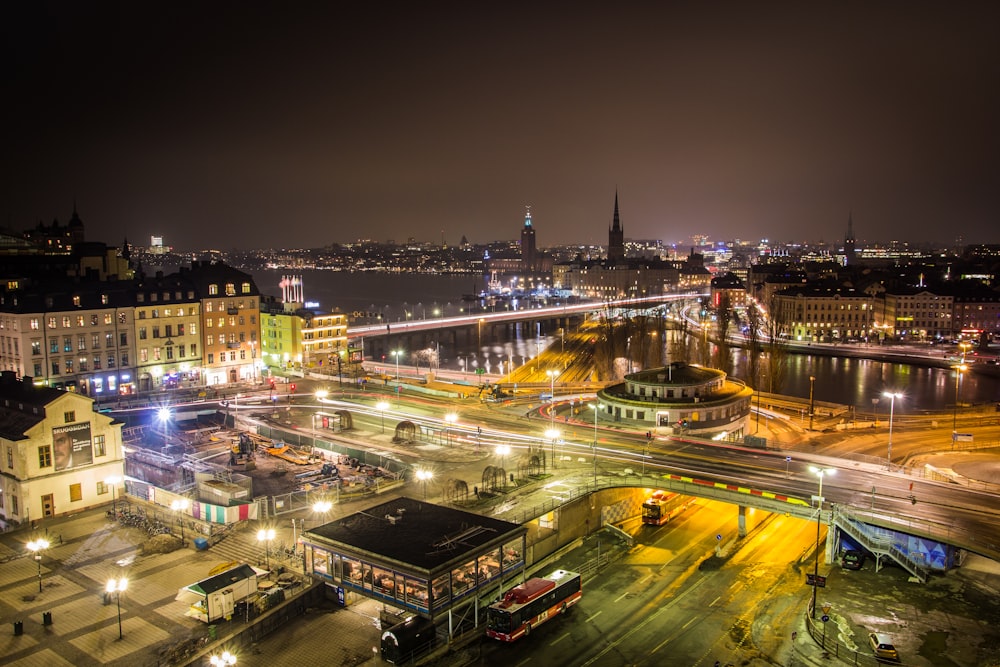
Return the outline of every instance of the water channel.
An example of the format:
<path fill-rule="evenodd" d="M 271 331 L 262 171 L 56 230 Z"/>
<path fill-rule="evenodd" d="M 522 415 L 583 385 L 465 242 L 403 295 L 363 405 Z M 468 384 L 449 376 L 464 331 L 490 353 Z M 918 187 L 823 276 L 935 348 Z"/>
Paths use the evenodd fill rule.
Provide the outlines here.
<path fill-rule="evenodd" d="M 954 370 L 846 357 L 791 354 L 788 359 L 786 377 L 779 393 L 805 398 L 809 396 L 811 376 L 815 378 L 813 389 L 816 400 L 849 405 L 864 413 L 876 409 L 884 414 L 888 409 L 888 400 L 881 395 L 886 391 L 901 392 L 905 397 L 895 401 L 895 410 L 901 413 L 951 409 L 956 404 L 982 404 L 1000 401 L 1000 377 L 966 372 L 956 388 L 957 374 Z M 278 285 L 283 275 L 303 276 L 306 301 L 318 301 L 320 310 L 368 313 L 389 322 L 460 314 L 475 304 L 462 298 L 483 288 L 483 277 L 476 275 L 449 275 L 271 270 L 252 272 L 261 292 L 279 295 Z M 442 346 L 436 362 L 443 368 L 470 372 L 480 366 L 497 373 L 502 364 L 512 361 L 515 367 L 528 362 L 549 344 L 559 344 L 558 332 L 537 330 L 523 333 L 512 339 L 496 339 L 484 331 L 481 347 L 474 345 L 453 350 Z M 744 350 L 734 350 L 734 376 L 739 377 L 746 365 Z"/>

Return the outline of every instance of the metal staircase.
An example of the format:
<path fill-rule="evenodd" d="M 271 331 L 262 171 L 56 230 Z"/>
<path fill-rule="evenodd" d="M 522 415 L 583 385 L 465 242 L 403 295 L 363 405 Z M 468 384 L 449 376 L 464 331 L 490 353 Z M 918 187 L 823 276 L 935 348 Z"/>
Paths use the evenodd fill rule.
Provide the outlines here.
<path fill-rule="evenodd" d="M 835 526 L 875 556 L 876 562 L 876 572 L 881 568 L 886 557 L 890 558 L 901 566 L 922 583 L 926 583 L 930 574 L 929 570 L 906 553 L 899 549 L 893 542 L 891 534 L 884 529 L 866 524 L 849 510 L 838 506 L 833 513 L 833 521 Z"/>

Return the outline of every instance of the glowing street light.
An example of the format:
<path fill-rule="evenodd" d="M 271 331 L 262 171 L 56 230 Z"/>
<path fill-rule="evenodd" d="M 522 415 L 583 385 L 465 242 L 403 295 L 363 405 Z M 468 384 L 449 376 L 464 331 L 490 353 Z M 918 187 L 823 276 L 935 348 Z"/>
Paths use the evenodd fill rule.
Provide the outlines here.
<path fill-rule="evenodd" d="M 39 593 L 42 593 L 42 582 L 41 561 L 42 557 L 40 552 L 49 548 L 50 544 L 45 538 L 39 538 L 35 540 L 29 541 L 26 546 L 33 554 L 34 560 L 36 561 L 38 572 L 38 581 Z"/>
<path fill-rule="evenodd" d="M 560 434 L 559 430 L 554 428 L 546 429 L 545 436 L 551 440 L 552 462 L 552 466 L 554 470 L 556 466 L 556 461 L 554 453 L 554 446 L 557 439 L 559 438 Z"/>
<path fill-rule="evenodd" d="M 179 515 L 184 512 L 190 507 L 190 502 L 187 498 L 174 500 L 172 501 L 170 507 L 174 512 L 177 519 L 180 524 L 180 528 L 182 543 L 184 540 L 184 519 Z"/>
<path fill-rule="evenodd" d="M 594 410 L 594 434 L 592 447 L 593 465 L 593 475 L 595 486 L 597 482 L 597 456 L 596 451 L 598 436 L 598 415 L 601 404 L 597 403 L 588 404 L 588 406 Z"/>
<path fill-rule="evenodd" d="M 418 469 L 416 472 L 416 478 L 421 481 L 423 485 L 424 499 L 426 500 L 427 496 L 427 482 L 434 477 L 432 471 L 424 469 Z"/>
<path fill-rule="evenodd" d="M 496 454 L 501 457 L 501 468 L 503 472 L 504 484 L 504 489 L 506 488 L 507 482 L 507 472 L 505 468 L 505 462 L 506 456 L 510 454 L 511 450 L 510 445 L 497 445 L 495 449 Z"/>
<path fill-rule="evenodd" d="M 822 468 L 814 466 L 810 466 L 809 471 L 818 476 L 817 515 L 817 523 L 815 548 L 816 552 L 815 556 L 813 589 L 812 600 L 812 618 L 815 619 L 816 615 L 817 582 L 818 574 L 819 552 L 821 519 L 823 499 L 822 493 L 823 479 L 825 475 L 833 475 L 837 472 L 835 468 Z"/>
<path fill-rule="evenodd" d="M 164 434 L 164 447 L 168 444 L 167 440 L 168 436 L 168 428 L 172 413 L 171 409 L 166 407 L 161 407 L 157 412 L 157 417 L 162 426 Z"/>
<path fill-rule="evenodd" d="M 444 416 L 444 420 L 447 425 L 446 427 L 447 441 L 449 445 L 451 442 L 451 435 L 449 429 L 454 428 L 454 426 L 457 422 L 459 416 L 455 413 L 448 413 Z"/>
<path fill-rule="evenodd" d="M 883 396 L 890 398 L 890 412 L 888 436 L 888 445 L 887 464 L 889 468 L 891 468 L 892 462 L 891 456 L 892 444 L 893 420 L 894 410 L 894 402 L 896 398 L 903 398 L 903 394 L 896 392 L 884 392 Z"/>
<path fill-rule="evenodd" d="M 112 488 L 113 498 L 113 514 L 117 517 L 117 513 L 116 494 L 117 486 L 122 480 L 119 476 L 111 476 L 104 479 L 104 483 Z"/>
<path fill-rule="evenodd" d="M 955 390 L 955 404 L 953 410 L 953 421 L 952 444 L 952 448 L 954 448 L 957 436 L 957 412 L 960 398 L 959 393 L 964 373 L 967 369 L 967 366 L 964 362 L 954 367 L 956 371 Z"/>
<path fill-rule="evenodd" d="M 315 501 L 312 507 L 313 512 L 321 516 L 321 520 L 325 520 L 327 514 L 331 511 L 333 504 L 330 500 L 326 500 Z"/>
<path fill-rule="evenodd" d="M 123 639 L 120 600 L 121 593 L 127 589 L 128 581 L 124 576 L 119 578 L 112 578 L 107 581 L 105 590 L 107 594 L 115 594 L 117 606 L 119 633 L 119 640 Z"/>
<path fill-rule="evenodd" d="M 257 535 L 258 542 L 263 542 L 265 546 L 266 566 L 269 570 L 269 544 L 275 537 L 275 529 L 259 529 Z"/>
<path fill-rule="evenodd" d="M 395 358 L 396 372 L 395 377 L 398 382 L 399 379 L 399 359 L 403 352 L 402 350 L 394 350 L 389 353 Z"/>
<path fill-rule="evenodd" d="M 230 667 L 236 664 L 237 660 L 236 656 L 227 650 L 220 655 L 212 655 L 210 658 L 210 664 L 214 667 Z"/>
<path fill-rule="evenodd" d="M 383 434 L 385 433 L 384 422 L 384 411 L 390 407 L 389 403 L 382 401 L 378 401 L 375 406 L 381 413 L 381 430 Z"/>
<path fill-rule="evenodd" d="M 550 380 L 550 429 L 554 428 L 555 405 L 554 386 L 555 379 L 559 376 L 559 371 L 554 369 L 547 369 L 546 374 Z"/>
<path fill-rule="evenodd" d="M 315 391 L 315 395 L 318 400 L 321 401 L 325 400 L 329 394 L 328 390 L 322 389 Z"/>

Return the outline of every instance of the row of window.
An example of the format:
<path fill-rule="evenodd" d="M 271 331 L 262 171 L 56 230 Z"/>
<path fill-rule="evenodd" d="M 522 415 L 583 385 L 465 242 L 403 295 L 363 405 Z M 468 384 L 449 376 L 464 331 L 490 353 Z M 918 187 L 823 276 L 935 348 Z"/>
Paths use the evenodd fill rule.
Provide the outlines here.
<path fill-rule="evenodd" d="M 114 315 L 110 312 L 106 312 L 101 315 L 97 314 L 92 314 L 88 316 L 81 314 L 74 316 L 65 315 L 61 316 L 62 328 L 71 328 L 75 324 L 76 327 L 86 327 L 89 320 L 89 326 L 109 325 L 114 323 Z M 52 329 L 56 329 L 60 318 L 56 316 L 49 316 L 47 319 L 47 328 Z M 40 330 L 40 318 L 34 317 L 29 320 L 29 326 L 31 330 Z M 127 324 L 127 312 L 118 312 L 118 324 Z"/>
<path fill-rule="evenodd" d="M 73 374 L 79 372 L 97 371 L 102 370 L 102 363 L 105 359 L 98 355 L 94 355 L 91 359 L 87 357 L 61 359 L 50 359 L 52 375 Z M 109 354 L 106 358 L 106 368 L 111 369 L 116 367 L 116 358 L 115 354 Z M 43 377 L 41 362 L 35 362 L 33 366 L 34 372 L 34 377 Z M 129 353 L 124 351 L 121 355 L 121 367 L 129 367 Z"/>
<path fill-rule="evenodd" d="M 63 337 L 61 343 L 57 336 L 49 340 L 49 354 L 56 354 L 60 353 L 60 345 L 63 352 L 84 351 L 88 349 L 88 335 L 82 334 L 77 336 L 75 345 L 72 337 L 68 336 Z M 100 349 L 102 339 L 104 348 L 115 348 L 115 336 L 113 332 L 104 333 L 94 333 L 89 336 L 89 349 Z M 31 343 L 32 355 L 42 355 L 42 339 L 33 339 Z M 118 340 L 120 346 L 128 346 L 128 332 L 119 332 Z"/>
<path fill-rule="evenodd" d="M 183 344 L 179 344 L 174 346 L 169 346 L 162 348 L 158 346 L 151 348 L 152 354 L 150 356 L 150 348 L 139 348 L 139 360 L 141 364 L 150 361 L 172 360 L 176 358 L 183 359 L 188 358 L 188 351 L 190 351 L 190 357 L 197 357 L 197 345 L 193 344 L 187 345 Z"/>
<path fill-rule="evenodd" d="M 161 326 L 152 326 L 149 332 L 153 339 L 162 338 L 174 338 L 175 332 L 178 337 L 186 335 L 197 335 L 197 327 L 195 323 L 178 323 L 176 326 L 168 324 L 164 326 L 162 331 L 163 335 L 161 336 Z M 147 327 L 138 327 L 138 338 L 142 340 L 147 339 Z"/>
<path fill-rule="evenodd" d="M 175 310 L 171 308 L 163 308 L 163 318 L 172 317 L 197 316 L 197 310 L 195 306 L 188 306 L 186 313 L 184 307 L 179 307 Z M 148 311 L 150 318 L 155 319 L 160 317 L 160 309 L 155 308 Z M 138 310 L 138 319 L 141 320 L 147 319 L 147 310 Z"/>

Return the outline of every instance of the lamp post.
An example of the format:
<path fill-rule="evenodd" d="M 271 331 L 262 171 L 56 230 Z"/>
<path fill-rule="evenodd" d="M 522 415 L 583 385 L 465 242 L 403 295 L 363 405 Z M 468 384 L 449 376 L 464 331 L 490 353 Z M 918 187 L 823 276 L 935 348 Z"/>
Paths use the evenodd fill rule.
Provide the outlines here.
<path fill-rule="evenodd" d="M 444 416 L 444 420 L 447 425 L 446 428 L 446 438 L 447 444 L 451 445 L 451 434 L 450 429 L 454 427 L 458 419 L 458 415 L 454 413 L 448 413 Z"/>
<path fill-rule="evenodd" d="M 556 461 L 554 452 L 554 448 L 556 440 L 559 437 L 560 433 L 557 429 L 551 428 L 545 431 L 545 436 L 551 440 L 552 462 L 552 468 L 555 469 L 556 465 Z"/>
<path fill-rule="evenodd" d="M 388 403 L 384 401 L 377 402 L 375 407 L 380 411 L 381 417 L 381 430 L 383 434 L 385 433 L 384 422 L 384 411 L 390 407 Z"/>
<path fill-rule="evenodd" d="M 877 408 L 880 401 L 879 397 L 875 397 L 871 399 L 873 407 L 874 417 L 874 428 L 877 430 L 878 415 Z"/>
<path fill-rule="evenodd" d="M 168 442 L 168 427 L 172 412 L 168 407 L 162 407 L 157 412 L 157 418 L 161 423 L 164 433 L 164 446 L 167 446 Z"/>
<path fill-rule="evenodd" d="M 263 542 L 265 546 L 266 567 L 269 569 L 269 542 L 275 538 L 275 529 L 259 529 L 257 535 L 258 542 Z"/>
<path fill-rule="evenodd" d="M 113 498 L 113 514 L 117 517 L 116 490 L 118 484 L 122 481 L 120 477 L 116 476 L 110 476 L 104 480 L 105 484 L 111 486 L 112 490 Z"/>
<path fill-rule="evenodd" d="M 597 482 L 597 456 L 596 451 L 598 436 L 598 418 L 599 408 L 602 406 L 598 403 L 593 404 L 588 404 L 588 406 L 594 410 L 594 433 L 592 449 L 593 461 L 593 475 L 595 486 Z"/>
<path fill-rule="evenodd" d="M 482 347 L 481 342 L 481 333 L 482 325 L 485 321 L 485 318 L 479 318 L 477 324 L 477 353 L 476 351 L 477 356 Z"/>
<path fill-rule="evenodd" d="M 39 593 L 42 592 L 41 551 L 45 549 L 49 548 L 50 544 L 45 538 L 39 538 L 35 540 L 29 541 L 26 546 L 32 553 L 37 565 L 37 572 Z"/>
<path fill-rule="evenodd" d="M 957 434 L 957 413 L 960 395 L 959 394 L 963 375 L 967 368 L 966 364 L 962 363 L 955 367 L 956 372 L 955 389 L 955 404 L 953 410 L 953 421 L 952 444 L 952 448 L 954 448 Z"/>
<path fill-rule="evenodd" d="M 507 473 L 505 467 L 505 458 L 511 452 L 510 446 L 506 445 L 497 445 L 495 450 L 497 454 L 501 457 L 501 468 L 503 472 L 504 489 L 506 488 L 507 482 Z"/>
<path fill-rule="evenodd" d="M 108 579 L 105 590 L 109 594 L 114 593 L 116 598 L 119 630 L 119 640 L 123 639 L 120 600 L 121 593 L 127 589 L 128 581 L 125 577 Z"/>
<path fill-rule="evenodd" d="M 554 429 L 555 404 L 554 393 L 554 383 L 560 372 L 550 368 L 546 373 L 550 380 L 550 429 Z"/>
<path fill-rule="evenodd" d="M 423 483 L 423 492 L 425 501 L 427 497 L 427 482 L 433 478 L 433 474 L 430 470 L 422 469 L 418 469 L 416 472 L 416 478 Z"/>
<path fill-rule="evenodd" d="M 403 352 L 400 350 L 394 350 L 389 353 L 395 358 L 396 372 L 395 377 L 398 383 L 399 377 L 399 358 Z"/>
<path fill-rule="evenodd" d="M 889 468 L 891 468 L 892 462 L 891 458 L 893 425 L 894 405 L 895 398 L 902 398 L 903 394 L 895 392 L 884 392 L 883 396 L 890 398 L 890 412 L 888 436 L 888 443 L 887 464 Z"/>
<path fill-rule="evenodd" d="M 170 507 L 175 512 L 175 517 L 180 524 L 180 528 L 182 543 L 184 540 L 184 519 L 179 515 L 190 507 L 190 500 L 186 499 L 179 499 L 172 501 Z"/>
<path fill-rule="evenodd" d="M 312 507 L 313 512 L 320 515 L 324 519 L 327 514 L 331 511 L 333 504 L 330 500 L 321 500 L 315 502 Z"/>
<path fill-rule="evenodd" d="M 814 387 L 815 377 L 810 375 L 809 379 L 810 383 L 809 402 L 809 429 L 812 430 L 813 428 L 814 410 Z"/>
<path fill-rule="evenodd" d="M 210 664 L 214 667 L 230 667 L 236 664 L 237 660 L 236 656 L 227 650 L 220 655 L 212 655 L 210 658 Z"/>
<path fill-rule="evenodd" d="M 815 550 L 816 550 L 814 568 L 814 575 L 811 616 L 814 620 L 816 616 L 817 580 L 818 576 L 819 550 L 822 507 L 823 502 L 822 489 L 824 476 L 828 475 L 832 475 L 836 473 L 836 468 L 822 468 L 814 466 L 810 466 L 810 472 L 818 476 L 817 513 L 817 520 Z"/>

